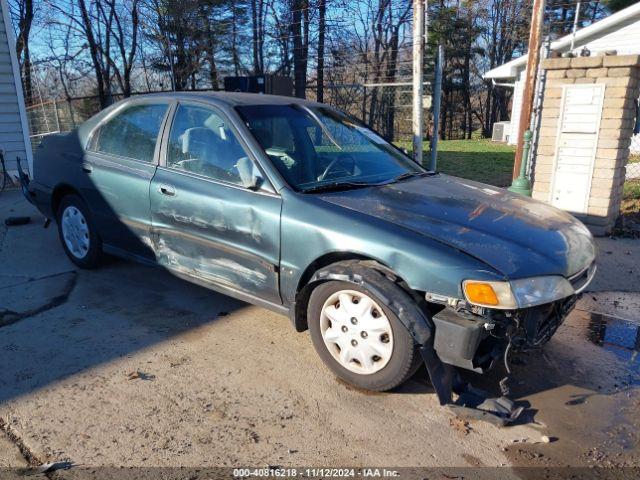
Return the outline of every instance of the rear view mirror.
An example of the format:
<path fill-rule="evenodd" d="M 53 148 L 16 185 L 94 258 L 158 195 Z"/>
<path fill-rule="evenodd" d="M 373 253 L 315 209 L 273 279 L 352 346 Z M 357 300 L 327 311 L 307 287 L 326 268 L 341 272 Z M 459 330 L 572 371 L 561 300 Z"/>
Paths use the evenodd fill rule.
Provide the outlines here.
<path fill-rule="evenodd" d="M 238 171 L 242 185 L 246 188 L 252 190 L 257 190 L 261 187 L 263 180 L 261 173 L 252 161 L 247 157 L 243 157 L 237 161 L 236 167 Z"/>

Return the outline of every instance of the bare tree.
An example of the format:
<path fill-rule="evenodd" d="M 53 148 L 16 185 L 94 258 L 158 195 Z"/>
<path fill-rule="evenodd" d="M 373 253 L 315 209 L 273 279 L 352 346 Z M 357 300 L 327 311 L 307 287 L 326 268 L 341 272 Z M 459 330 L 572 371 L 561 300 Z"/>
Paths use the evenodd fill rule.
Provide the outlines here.
<path fill-rule="evenodd" d="M 231 1 L 231 8 L 232 15 L 231 20 L 231 37 L 230 41 L 231 59 L 235 76 L 239 76 L 241 68 L 239 40 L 239 33 L 238 28 L 242 18 L 241 9 L 238 4 L 239 2 Z"/>
<path fill-rule="evenodd" d="M 203 49 L 205 53 L 207 61 L 209 65 L 209 78 L 212 90 L 218 90 L 218 73 L 215 56 L 216 44 L 216 40 L 211 22 L 212 6 L 210 2 L 201 1 L 199 5 L 199 12 L 204 30 Z"/>
<path fill-rule="evenodd" d="M 264 73 L 264 52 L 265 30 L 265 20 L 268 3 L 264 0 L 251 0 L 252 37 L 253 71 L 255 75 Z"/>
<path fill-rule="evenodd" d="M 139 0 L 132 0 L 119 8 L 116 0 L 105 0 L 106 8 L 101 5 L 102 20 L 107 28 L 105 35 L 112 38 L 106 42 L 106 51 L 102 50 L 102 44 L 100 45 L 103 55 L 110 64 L 123 94 L 126 98 L 131 95 L 131 75 L 138 47 L 139 13 Z M 112 41 L 116 54 L 112 53 L 108 48 Z"/>
<path fill-rule="evenodd" d="M 292 19 L 293 53 L 294 75 L 294 92 L 296 97 L 302 98 L 306 98 L 306 83 L 309 45 L 309 5 L 308 0 L 292 0 Z"/>
<path fill-rule="evenodd" d="M 322 103 L 324 100 L 324 66 L 326 23 L 326 0 L 318 0 L 318 12 L 319 16 L 318 29 L 318 39 L 316 79 L 317 79 L 316 97 L 317 101 Z"/>
<path fill-rule="evenodd" d="M 528 29 L 528 16 L 525 12 L 526 0 L 492 0 L 481 14 L 483 18 L 483 43 L 487 46 L 485 51 L 487 71 L 507 62 L 522 52 Z M 511 96 L 511 92 L 502 88 L 495 88 L 491 81 L 486 83 L 484 106 L 484 119 L 482 127 L 484 136 L 490 136 L 493 123 L 499 120 L 508 118 L 508 107 Z"/>
<path fill-rule="evenodd" d="M 30 37 L 32 25 L 35 17 L 33 0 L 15 0 L 10 5 L 11 14 L 17 26 L 16 43 L 16 53 L 20 66 L 24 87 L 25 100 L 28 105 L 32 100 L 32 69 L 30 47 Z"/>

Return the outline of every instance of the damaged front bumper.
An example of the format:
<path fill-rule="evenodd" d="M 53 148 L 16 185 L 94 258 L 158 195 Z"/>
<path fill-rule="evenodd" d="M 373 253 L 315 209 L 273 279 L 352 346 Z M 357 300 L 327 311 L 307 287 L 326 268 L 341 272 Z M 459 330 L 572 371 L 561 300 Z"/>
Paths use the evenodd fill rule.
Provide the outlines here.
<path fill-rule="evenodd" d="M 441 404 L 448 405 L 459 415 L 487 420 L 499 426 L 514 422 L 524 410 L 506 397 L 509 393 L 510 370 L 508 356 L 510 352 L 537 349 L 544 345 L 553 335 L 575 305 L 577 294 L 552 303 L 526 309 L 511 311 L 480 309 L 469 310 L 447 306 L 432 316 L 435 332 L 432 346 L 422 347 L 421 352 Z M 503 360 L 507 374 L 500 383 L 502 396 L 494 398 L 464 382 L 456 367 L 482 373 L 491 369 L 499 359 Z M 453 399 L 454 392 L 458 398 Z"/>
<path fill-rule="evenodd" d="M 479 313 L 446 307 L 432 317 L 435 328 L 434 349 L 443 362 L 480 373 L 489 370 L 498 359 L 502 358 L 507 347 L 513 350 L 527 350 L 541 347 L 551 338 L 575 304 L 577 296 L 573 295 L 564 299 L 548 304 L 521 310 L 510 312 L 481 309 Z"/>

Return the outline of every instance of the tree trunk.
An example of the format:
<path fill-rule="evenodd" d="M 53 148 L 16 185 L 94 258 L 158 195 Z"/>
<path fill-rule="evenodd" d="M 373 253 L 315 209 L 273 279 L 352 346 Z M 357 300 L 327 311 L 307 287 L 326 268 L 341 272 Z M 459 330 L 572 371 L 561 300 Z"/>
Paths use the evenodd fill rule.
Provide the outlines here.
<path fill-rule="evenodd" d="M 83 26 L 89 48 L 90 55 L 96 78 L 97 87 L 99 100 L 101 108 L 105 108 L 109 105 L 108 92 L 105 92 L 105 85 L 103 69 L 100 60 L 99 48 L 94 35 L 91 19 L 87 10 L 85 0 L 78 0 Z"/>
<path fill-rule="evenodd" d="M 384 131 L 384 134 L 387 140 L 393 141 L 395 128 L 395 98 L 396 94 L 395 87 L 387 87 L 383 89 L 383 97 L 385 108 L 387 112 Z M 399 40 L 399 31 L 400 25 L 396 28 L 394 28 L 393 34 L 389 45 L 391 50 L 388 59 L 385 82 L 392 83 L 396 81 L 397 67 L 397 63 Z"/>
<path fill-rule="evenodd" d="M 132 35 L 130 49 L 124 68 L 124 92 L 125 97 L 129 97 L 131 94 L 131 73 L 132 71 L 136 53 L 138 48 L 138 33 L 139 23 L 138 0 L 134 0 L 132 4 L 131 11 Z"/>
<path fill-rule="evenodd" d="M 240 76 L 240 64 L 238 51 L 237 40 L 237 27 L 238 17 L 236 5 L 235 0 L 231 5 L 232 11 L 232 21 L 231 44 L 231 49 L 232 63 L 234 68 L 234 72 L 235 76 Z"/>
<path fill-rule="evenodd" d="M 264 73 L 264 50 L 263 52 L 264 40 L 263 38 L 264 34 L 264 0 L 251 0 L 252 32 L 252 39 L 253 71 L 254 75 L 259 75 Z"/>
<path fill-rule="evenodd" d="M 293 10 L 292 15 L 293 19 L 292 28 L 293 37 L 294 75 L 294 93 L 297 98 L 306 98 L 306 68 L 305 47 L 303 33 L 303 11 L 305 4 L 305 0 L 293 0 L 292 5 Z"/>
<path fill-rule="evenodd" d="M 33 0 L 24 0 L 23 11 L 21 8 L 18 26 L 18 35 L 16 41 L 16 52 L 18 60 L 21 64 L 22 76 L 24 87 L 25 101 L 27 105 L 32 104 L 32 76 L 30 54 L 30 46 L 29 41 L 31 28 L 34 17 Z"/>
<path fill-rule="evenodd" d="M 260 68 L 258 47 L 259 43 L 258 34 L 258 6 L 257 4 L 258 0 L 251 0 L 252 30 L 252 37 L 253 69 L 255 75 L 261 73 Z"/>
<path fill-rule="evenodd" d="M 325 38 L 325 34 L 326 24 L 325 20 L 326 12 L 326 0 L 319 0 L 318 10 L 319 9 L 318 55 L 317 64 L 317 81 L 316 96 L 318 102 L 324 102 L 324 60 Z"/>
<path fill-rule="evenodd" d="M 218 82 L 218 75 L 215 57 L 215 43 L 214 34 L 211 28 L 211 17 L 204 4 L 200 4 L 200 15 L 204 23 L 206 36 L 204 44 L 207 61 L 209 64 L 209 79 L 213 90 L 216 91 L 219 89 Z"/>
<path fill-rule="evenodd" d="M 373 77 L 373 83 L 377 84 L 381 83 L 383 58 L 384 54 L 381 53 L 383 38 L 383 24 L 385 9 L 387 4 L 386 0 L 379 0 L 378 2 L 373 31 L 374 41 Z M 378 99 L 378 87 L 374 87 L 370 100 L 369 119 L 368 125 L 372 128 L 375 128 L 375 123 L 378 117 L 379 112 Z"/>

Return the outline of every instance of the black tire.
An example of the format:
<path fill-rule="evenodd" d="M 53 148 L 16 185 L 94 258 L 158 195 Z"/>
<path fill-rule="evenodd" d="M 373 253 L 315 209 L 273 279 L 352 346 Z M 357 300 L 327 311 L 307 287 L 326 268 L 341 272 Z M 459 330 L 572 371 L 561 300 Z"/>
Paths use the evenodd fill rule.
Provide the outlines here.
<path fill-rule="evenodd" d="M 67 255 L 72 262 L 79 267 L 85 269 L 93 269 L 99 265 L 102 255 L 102 242 L 97 232 L 90 212 L 83 200 L 78 195 L 72 194 L 67 194 L 61 201 L 56 216 L 60 241 Z M 74 253 L 70 250 L 64 238 L 63 228 L 62 223 L 63 215 L 68 208 L 74 208 L 78 210 L 84 218 L 83 224 L 87 225 L 89 245 L 88 249 L 84 255 L 80 256 L 80 254 Z"/>
<path fill-rule="evenodd" d="M 316 351 L 325 364 L 341 379 L 359 388 L 374 391 L 385 391 L 390 390 L 402 384 L 416 372 L 421 363 L 421 357 L 417 347 L 410 333 L 397 317 L 379 297 L 358 284 L 342 281 L 328 281 L 318 285 L 312 292 L 308 304 L 307 320 L 313 344 Z M 334 294 L 342 290 L 353 290 L 367 295 L 381 307 L 390 323 L 393 337 L 393 350 L 387 364 L 377 372 L 368 374 L 359 374 L 348 369 L 335 359 L 325 343 L 322 335 L 321 326 L 322 309 L 326 301 Z M 385 277 L 382 281 L 386 288 L 379 293 L 390 298 L 398 287 Z"/>

